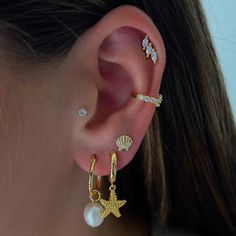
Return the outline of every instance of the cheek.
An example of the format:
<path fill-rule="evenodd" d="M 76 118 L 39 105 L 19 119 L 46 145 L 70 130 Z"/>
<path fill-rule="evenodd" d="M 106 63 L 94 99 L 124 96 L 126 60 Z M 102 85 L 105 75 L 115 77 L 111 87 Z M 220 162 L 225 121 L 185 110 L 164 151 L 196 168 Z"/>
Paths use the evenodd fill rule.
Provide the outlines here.
<path fill-rule="evenodd" d="M 72 122 L 66 121 L 67 117 L 63 116 L 63 105 L 59 106 L 59 102 L 56 100 L 57 95 L 53 89 L 51 89 L 50 84 L 28 83 L 29 81 L 10 83 L 3 97 L 1 95 L 0 126 L 0 151 L 1 155 L 0 162 L 1 176 L 5 175 L 0 181 L 4 181 L 1 186 L 6 185 L 10 177 L 12 182 L 23 183 L 31 179 L 44 178 L 52 173 L 63 171 L 70 163 L 70 137 L 70 129 L 69 124 Z"/>

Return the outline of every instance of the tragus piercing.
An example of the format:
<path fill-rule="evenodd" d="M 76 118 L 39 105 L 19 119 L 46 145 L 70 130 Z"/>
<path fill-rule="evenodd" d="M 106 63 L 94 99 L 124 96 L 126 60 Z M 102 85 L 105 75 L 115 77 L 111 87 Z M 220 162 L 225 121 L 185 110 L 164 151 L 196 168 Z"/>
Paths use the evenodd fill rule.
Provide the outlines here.
<path fill-rule="evenodd" d="M 146 53 L 146 57 L 149 58 L 151 55 L 151 58 L 154 64 L 156 64 L 157 58 L 158 60 L 158 55 L 155 48 L 153 47 L 151 42 L 149 40 L 148 36 L 146 35 L 142 41 L 142 47 L 143 51 L 147 52 Z"/>
<path fill-rule="evenodd" d="M 88 109 L 84 106 L 82 106 L 77 112 L 78 115 L 82 118 L 84 118 L 88 116 Z"/>

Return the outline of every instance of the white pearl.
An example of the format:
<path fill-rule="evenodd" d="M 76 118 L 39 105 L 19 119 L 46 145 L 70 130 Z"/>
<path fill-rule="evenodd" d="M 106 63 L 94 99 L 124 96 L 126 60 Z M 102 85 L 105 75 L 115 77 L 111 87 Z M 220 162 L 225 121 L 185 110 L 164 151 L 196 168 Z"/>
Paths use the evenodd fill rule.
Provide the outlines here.
<path fill-rule="evenodd" d="M 101 215 L 103 208 L 101 204 L 97 202 L 89 202 L 84 209 L 84 217 L 85 221 L 89 226 L 93 227 L 93 228 L 98 226 L 102 224 L 103 223 L 103 219 Z"/>

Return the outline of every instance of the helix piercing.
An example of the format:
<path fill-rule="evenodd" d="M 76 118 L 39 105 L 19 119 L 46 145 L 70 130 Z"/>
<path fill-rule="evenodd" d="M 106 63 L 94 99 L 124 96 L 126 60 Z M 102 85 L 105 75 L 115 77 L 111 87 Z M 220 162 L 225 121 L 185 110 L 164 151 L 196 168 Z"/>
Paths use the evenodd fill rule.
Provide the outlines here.
<path fill-rule="evenodd" d="M 142 41 L 142 47 L 143 51 L 147 52 L 146 53 L 146 57 L 149 58 L 151 55 L 151 58 L 154 64 L 156 64 L 157 58 L 158 60 L 158 55 L 155 48 L 153 47 L 151 42 L 149 40 L 148 36 L 146 35 Z"/>

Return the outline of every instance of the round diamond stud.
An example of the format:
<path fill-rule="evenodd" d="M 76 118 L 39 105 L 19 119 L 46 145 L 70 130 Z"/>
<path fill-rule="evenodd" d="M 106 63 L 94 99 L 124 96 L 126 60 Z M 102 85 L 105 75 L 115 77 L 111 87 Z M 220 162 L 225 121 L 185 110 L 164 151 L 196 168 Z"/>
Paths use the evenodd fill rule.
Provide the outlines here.
<path fill-rule="evenodd" d="M 77 113 L 81 118 L 84 118 L 88 116 L 88 111 L 86 107 L 84 106 L 80 108 Z"/>

